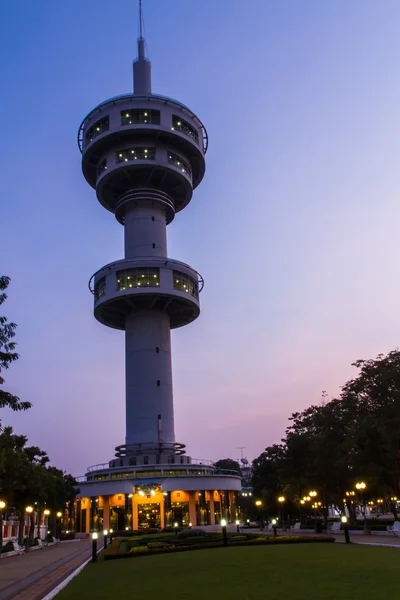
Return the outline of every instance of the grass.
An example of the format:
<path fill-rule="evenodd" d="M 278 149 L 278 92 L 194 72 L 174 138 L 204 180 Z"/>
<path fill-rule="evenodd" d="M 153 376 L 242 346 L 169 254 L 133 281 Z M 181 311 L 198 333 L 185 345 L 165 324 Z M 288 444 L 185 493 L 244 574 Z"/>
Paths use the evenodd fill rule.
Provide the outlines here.
<path fill-rule="evenodd" d="M 103 600 L 129 596 L 159 598 L 166 600 L 254 600 L 339 600 L 392 600 L 398 596 L 398 577 L 400 554 L 398 549 L 339 544 L 317 544 L 224 548 L 196 551 L 178 554 L 141 557 L 134 560 L 104 561 L 100 558 L 97 563 L 91 563 L 63 590 L 57 596 L 57 600 Z"/>

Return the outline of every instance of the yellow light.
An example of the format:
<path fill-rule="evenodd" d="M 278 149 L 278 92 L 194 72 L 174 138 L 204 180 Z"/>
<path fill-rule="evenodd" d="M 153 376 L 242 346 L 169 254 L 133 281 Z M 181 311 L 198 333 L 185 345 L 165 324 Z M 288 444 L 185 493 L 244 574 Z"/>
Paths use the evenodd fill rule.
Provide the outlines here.
<path fill-rule="evenodd" d="M 27 506 L 25 509 L 25 511 L 29 514 L 31 514 L 34 510 L 32 506 Z"/>
<path fill-rule="evenodd" d="M 275 526 L 277 524 L 277 520 L 276 519 L 272 519 L 272 521 L 271 521 L 273 526 Z"/>
<path fill-rule="evenodd" d="M 120 152 L 119 157 L 122 157 L 124 155 L 121 153 Z"/>
<path fill-rule="evenodd" d="M 145 111 L 144 116 L 147 116 L 149 114 L 146 112 Z"/>
<path fill-rule="evenodd" d="M 92 538 L 93 540 L 97 540 L 98 538 L 98 534 L 97 532 L 93 532 L 92 534 Z"/>
<path fill-rule="evenodd" d="M 58 511 L 60 512 L 57 512 L 56 516 L 59 518 L 63 517 L 62 516 L 62 512 Z"/>
<path fill-rule="evenodd" d="M 192 527 L 192 523 L 190 521 L 189 523 L 189 527 Z"/>
<path fill-rule="evenodd" d="M 238 521 L 237 519 L 235 522 L 236 525 L 239 525 L 240 523 L 239 519 Z"/>
<path fill-rule="evenodd" d="M 96 131 L 100 131 L 100 128 L 98 127 L 97 126 Z"/>
<path fill-rule="evenodd" d="M 357 482 L 355 486 L 357 490 L 363 490 L 367 487 L 366 486 L 365 482 L 359 482 L 358 484 Z"/>
<path fill-rule="evenodd" d="M 310 491 L 309 494 L 310 497 L 314 497 L 317 496 L 317 492 L 315 491 Z"/>
<path fill-rule="evenodd" d="M 258 500 L 254 503 L 258 506 L 261 506 L 262 505 L 262 501 L 260 500 Z"/>
<path fill-rule="evenodd" d="M 130 116 L 129 113 L 126 113 L 126 117 L 129 117 Z"/>
<path fill-rule="evenodd" d="M 6 506 L 6 502 L 2 500 L 0 500 L 0 509 L 4 509 Z"/>
<path fill-rule="evenodd" d="M 305 504 L 305 501 L 304 500 L 300 500 L 301 505 L 302 504 Z"/>
<path fill-rule="evenodd" d="M 149 151 L 146 149 L 143 151 L 146 153 Z"/>
<path fill-rule="evenodd" d="M 109 533 L 112 534 L 113 533 L 113 529 L 111 528 L 110 527 Z"/>
<path fill-rule="evenodd" d="M 220 523 L 222 527 L 226 527 L 227 523 L 226 519 L 222 519 Z"/>
<path fill-rule="evenodd" d="M 134 154 L 134 150 L 131 150 L 131 153 Z"/>
<path fill-rule="evenodd" d="M 181 122 L 178 122 L 177 125 L 180 126 L 181 124 Z"/>
<path fill-rule="evenodd" d="M 285 502 L 286 498 L 284 496 L 280 496 L 279 498 L 278 496 L 278 502 L 282 503 Z"/>
<path fill-rule="evenodd" d="M 128 160 L 126 157 L 125 159 L 124 159 L 126 163 Z"/>
<path fill-rule="evenodd" d="M 50 515 L 50 511 L 49 509 L 45 509 L 43 512 L 44 515 L 46 516 Z"/>
<path fill-rule="evenodd" d="M 176 521 L 174 524 L 174 527 L 178 527 L 178 523 Z"/>
<path fill-rule="evenodd" d="M 347 523 L 347 518 L 346 516 L 342 516 L 341 519 L 342 523 Z"/>
<path fill-rule="evenodd" d="M 174 127 L 171 127 L 171 130 L 174 131 Z"/>
<path fill-rule="evenodd" d="M 180 161 L 177 161 L 177 165 L 179 166 L 180 165 Z"/>
<path fill-rule="evenodd" d="M 106 528 L 103 533 L 104 533 L 105 537 L 106 536 L 108 535 L 108 531 Z"/>

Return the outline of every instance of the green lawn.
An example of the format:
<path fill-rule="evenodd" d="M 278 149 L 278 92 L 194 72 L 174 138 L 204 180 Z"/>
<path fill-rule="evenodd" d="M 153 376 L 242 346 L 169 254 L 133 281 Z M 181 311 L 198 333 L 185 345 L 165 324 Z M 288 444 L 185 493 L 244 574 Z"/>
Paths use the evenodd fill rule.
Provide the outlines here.
<path fill-rule="evenodd" d="M 399 595 L 400 550 L 390 548 L 337 544 L 302 544 L 294 545 L 222 548 L 107 561 L 99 560 L 96 564 L 91 563 L 57 596 L 55 600 L 108 600 L 112 598 L 161 598 L 165 600 L 366 600 L 392 600 Z"/>

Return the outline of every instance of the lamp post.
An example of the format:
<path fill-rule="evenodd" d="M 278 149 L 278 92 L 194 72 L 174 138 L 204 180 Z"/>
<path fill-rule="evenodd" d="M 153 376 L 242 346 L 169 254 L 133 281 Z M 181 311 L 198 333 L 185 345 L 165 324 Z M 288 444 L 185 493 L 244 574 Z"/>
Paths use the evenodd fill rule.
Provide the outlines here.
<path fill-rule="evenodd" d="M 279 496 L 278 499 L 279 504 L 280 502 L 281 508 L 282 531 L 286 531 L 286 527 L 284 519 L 284 505 L 286 498 L 283 496 Z"/>
<path fill-rule="evenodd" d="M 240 521 L 238 520 L 236 520 L 235 523 L 237 527 L 237 533 L 240 533 Z"/>
<path fill-rule="evenodd" d="M 107 547 L 107 539 L 108 531 L 106 528 L 103 532 L 104 538 L 104 549 L 108 548 Z"/>
<path fill-rule="evenodd" d="M 93 532 L 92 535 L 92 562 L 96 562 L 97 560 L 97 544 L 98 534 L 97 532 Z"/>
<path fill-rule="evenodd" d="M 316 513 L 317 505 L 315 501 L 314 503 L 312 506 L 312 507 L 314 510 L 314 528 L 316 534 L 318 532 L 317 525 L 317 511 Z M 317 495 L 317 491 L 313 490 L 309 492 L 309 497 L 313 499 L 315 499 Z"/>
<path fill-rule="evenodd" d="M 341 517 L 341 521 L 343 524 L 344 528 L 345 542 L 346 544 L 350 543 L 350 540 L 348 528 L 348 521 L 347 516 L 343 516 Z"/>
<path fill-rule="evenodd" d="M 4 500 L 0 500 L 0 551 L 2 546 L 3 540 L 3 512 L 6 507 L 6 503 Z"/>
<path fill-rule="evenodd" d="M 368 531 L 368 529 L 366 517 L 366 506 L 365 508 L 363 493 L 367 486 L 366 486 L 365 482 L 358 482 L 360 483 L 356 483 L 355 487 L 360 493 L 361 504 L 363 507 L 364 527 L 364 533 Z"/>
<path fill-rule="evenodd" d="M 226 547 L 228 545 L 227 530 L 227 523 L 226 519 L 222 519 L 220 524 L 221 524 L 222 531 L 223 545 L 224 546 Z"/>

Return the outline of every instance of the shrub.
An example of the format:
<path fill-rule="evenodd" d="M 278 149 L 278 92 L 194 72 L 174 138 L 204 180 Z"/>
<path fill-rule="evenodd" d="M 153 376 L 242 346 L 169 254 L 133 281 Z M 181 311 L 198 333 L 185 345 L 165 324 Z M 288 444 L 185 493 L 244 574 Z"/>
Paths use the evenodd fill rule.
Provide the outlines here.
<path fill-rule="evenodd" d="M 199 536 L 206 536 L 207 532 L 201 529 L 185 529 L 180 531 L 177 535 L 178 538 L 191 538 Z"/>
<path fill-rule="evenodd" d="M 75 532 L 71 531 L 67 532 L 69 533 L 63 532 L 61 532 L 59 537 L 60 537 L 61 542 L 63 540 L 70 540 L 75 539 Z"/>
<path fill-rule="evenodd" d="M 249 539 L 247 535 L 234 535 L 229 537 L 229 540 L 232 540 L 233 542 L 244 541 L 248 539 Z M 258 539 L 260 538 L 255 538 Z"/>
<path fill-rule="evenodd" d="M 171 546 L 172 545 L 167 542 L 163 542 L 159 541 L 161 542 L 149 542 L 147 543 L 147 547 L 150 549 L 160 548 L 164 548 L 171 547 Z"/>
<path fill-rule="evenodd" d="M 14 547 L 12 542 L 7 542 L 1 549 L 1 553 L 4 553 L 14 551 Z"/>
<path fill-rule="evenodd" d="M 149 550 L 148 546 L 135 546 L 131 548 L 129 552 L 131 553 L 148 552 Z"/>

